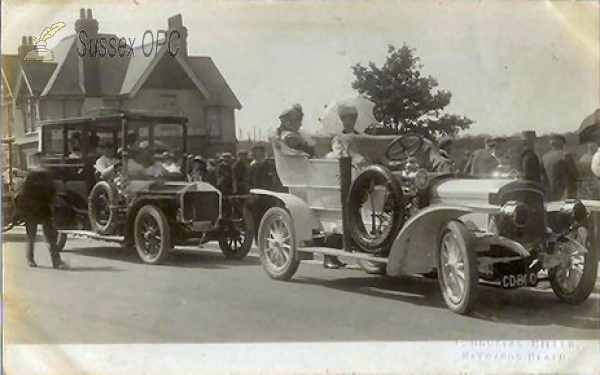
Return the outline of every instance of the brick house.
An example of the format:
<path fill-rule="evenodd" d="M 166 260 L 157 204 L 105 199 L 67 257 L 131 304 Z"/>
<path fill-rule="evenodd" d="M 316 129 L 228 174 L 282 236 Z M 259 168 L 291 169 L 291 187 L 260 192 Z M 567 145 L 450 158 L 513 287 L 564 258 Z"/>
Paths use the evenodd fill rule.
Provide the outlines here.
<path fill-rule="evenodd" d="M 187 43 L 188 33 L 180 15 L 169 18 L 166 33 L 176 29 L 181 38 L 174 38 L 170 51 L 180 50 L 174 57 L 169 53 L 167 45 L 141 45 L 141 36 L 136 36 L 138 45 L 133 46 L 132 53 L 124 56 L 100 56 L 94 53 L 98 50 L 89 44 L 89 38 L 120 38 L 113 34 L 99 33 L 99 22 L 91 16 L 93 11 L 81 9 L 79 18 L 75 23 L 75 34 L 65 37 L 52 50 L 55 60 L 51 62 L 22 61 L 25 54 L 34 48 L 32 37 L 23 37 L 17 55 L 2 55 L 2 67 L 4 135 L 10 134 L 15 137 L 13 156 L 15 166 L 26 167 L 28 158 L 38 150 L 38 134 L 39 122 L 44 120 L 83 116 L 99 108 L 139 111 L 157 111 L 186 116 L 189 120 L 188 150 L 192 153 L 210 155 L 223 150 L 234 151 L 236 146 L 235 110 L 241 109 L 241 104 L 209 56 L 189 56 Z M 89 52 L 82 58 L 78 53 L 84 49 L 79 34 L 80 30 L 86 30 Z M 143 52 L 153 48 L 153 52 L 147 56 Z M 126 46 L 128 52 L 131 46 Z"/>

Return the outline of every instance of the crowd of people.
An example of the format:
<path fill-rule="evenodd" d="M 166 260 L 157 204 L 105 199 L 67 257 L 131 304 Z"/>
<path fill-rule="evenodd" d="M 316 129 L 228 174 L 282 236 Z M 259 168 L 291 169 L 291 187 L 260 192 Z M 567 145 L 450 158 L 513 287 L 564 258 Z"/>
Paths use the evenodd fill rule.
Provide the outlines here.
<path fill-rule="evenodd" d="M 187 181 L 200 181 L 207 182 L 218 188 L 223 194 L 232 195 L 247 195 L 251 189 L 262 189 L 280 191 L 282 187 L 276 172 L 274 163 L 267 158 L 267 148 L 263 145 L 255 145 L 250 152 L 243 150 L 238 151 L 235 158 L 232 153 L 226 152 L 220 153 L 214 158 L 207 158 L 197 155 L 188 155 Z"/>
<path fill-rule="evenodd" d="M 478 177 L 492 177 L 500 173 L 508 173 L 512 170 L 524 180 L 540 183 L 546 192 L 549 201 L 556 201 L 568 198 L 600 199 L 599 173 L 600 157 L 600 150 L 596 144 L 590 142 L 587 146 L 587 152 L 578 159 L 570 152 L 566 150 L 567 139 L 562 135 L 556 134 L 549 136 L 549 150 L 542 155 L 536 148 L 537 134 L 532 131 L 524 131 L 517 143 L 510 146 L 507 140 L 496 137 L 489 137 L 485 139 L 485 148 L 472 152 L 461 172 Z"/>

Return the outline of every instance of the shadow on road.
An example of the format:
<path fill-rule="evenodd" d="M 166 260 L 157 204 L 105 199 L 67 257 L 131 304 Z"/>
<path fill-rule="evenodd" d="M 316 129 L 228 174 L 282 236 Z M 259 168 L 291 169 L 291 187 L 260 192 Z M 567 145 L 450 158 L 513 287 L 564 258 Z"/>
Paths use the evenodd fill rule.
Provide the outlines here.
<path fill-rule="evenodd" d="M 27 240 L 27 235 L 24 233 L 12 232 L 8 232 L 10 233 L 3 233 L 2 235 L 2 239 L 5 244 L 8 242 L 26 242 Z M 39 233 L 38 233 L 36 237 L 36 242 L 41 241 L 45 241 L 43 234 Z M 41 232 L 41 229 L 38 229 L 38 232 Z"/>
<path fill-rule="evenodd" d="M 586 330 L 600 330 L 600 308 L 598 295 L 594 294 L 587 300 L 578 305 L 571 305 L 560 302 L 550 290 L 531 289 L 511 290 L 505 290 L 489 287 L 481 287 L 479 299 L 474 312 L 471 314 L 473 318 L 497 322 L 510 323 L 522 325 L 556 325 Z"/>
<path fill-rule="evenodd" d="M 303 284 L 317 285 L 353 293 L 411 303 L 420 306 L 427 306 L 439 308 L 445 308 L 445 304 L 441 298 L 437 281 L 423 278 L 406 276 L 407 277 L 394 278 L 382 276 L 366 276 L 362 277 L 354 277 L 340 278 L 332 280 L 326 280 L 306 277 L 289 280 L 292 282 Z"/>
<path fill-rule="evenodd" d="M 598 295 L 594 294 L 586 301 L 578 305 L 570 305 L 560 302 L 551 291 L 535 289 L 505 290 L 481 285 L 479 291 L 479 297 L 474 309 L 469 317 L 475 319 L 521 325 L 536 326 L 556 325 L 585 330 L 600 330 L 600 307 Z M 328 280 L 306 277 L 289 280 L 294 283 L 321 286 L 358 294 L 410 303 L 420 306 L 427 306 L 439 308 L 446 308 L 437 281 L 415 276 L 408 276 L 399 278 L 364 276 L 366 277 L 350 277 Z"/>
<path fill-rule="evenodd" d="M 38 263 L 37 269 L 43 269 L 52 270 L 56 272 L 80 272 L 99 271 L 112 272 L 116 272 L 121 271 L 114 267 L 110 266 L 88 267 L 90 266 L 74 266 L 69 264 L 69 268 L 62 270 L 55 270 L 52 266 L 40 265 Z"/>
<path fill-rule="evenodd" d="M 225 269 L 243 266 L 250 266 L 260 264 L 259 258 L 253 257 L 247 257 L 241 260 L 227 260 L 221 253 L 209 251 L 203 251 L 174 251 L 161 267 L 168 267 L 210 269 Z M 135 250 L 115 246 L 111 247 L 103 246 L 99 247 L 72 248 L 63 252 L 77 255 L 93 257 L 116 260 L 136 264 L 143 264 Z"/>

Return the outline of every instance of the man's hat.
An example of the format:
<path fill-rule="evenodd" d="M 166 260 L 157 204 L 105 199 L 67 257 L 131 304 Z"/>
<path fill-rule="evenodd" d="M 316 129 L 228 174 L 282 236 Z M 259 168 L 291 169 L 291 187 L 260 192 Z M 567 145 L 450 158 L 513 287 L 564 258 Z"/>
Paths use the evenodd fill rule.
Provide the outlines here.
<path fill-rule="evenodd" d="M 194 158 L 193 156 L 192 162 L 195 163 L 206 164 L 206 161 L 200 156 L 195 156 Z"/>
<path fill-rule="evenodd" d="M 293 105 L 292 106 L 292 107 L 283 111 L 280 115 L 279 118 L 281 119 L 289 116 L 291 113 L 295 111 L 301 113 L 299 114 L 303 114 L 303 109 L 301 105 L 297 103 Z"/>
<path fill-rule="evenodd" d="M 537 134 L 536 132 L 532 130 L 527 130 L 529 131 L 523 131 L 521 134 L 522 138 L 525 139 L 533 138 L 537 138 Z"/>
<path fill-rule="evenodd" d="M 497 142 L 497 138 L 493 137 L 486 137 L 485 140 L 485 144 L 488 146 L 496 146 Z"/>
<path fill-rule="evenodd" d="M 563 135 L 559 134 L 552 134 L 550 137 L 550 142 L 553 143 L 557 143 L 566 144 L 566 139 Z"/>

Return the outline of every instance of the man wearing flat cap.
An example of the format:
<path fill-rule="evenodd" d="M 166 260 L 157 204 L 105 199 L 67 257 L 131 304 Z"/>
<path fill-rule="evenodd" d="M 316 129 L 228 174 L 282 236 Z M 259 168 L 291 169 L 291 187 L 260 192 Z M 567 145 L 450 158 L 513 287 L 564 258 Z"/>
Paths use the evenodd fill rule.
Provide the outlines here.
<path fill-rule="evenodd" d="M 314 147 L 311 143 L 311 141 L 302 136 L 299 131 L 302 124 L 303 115 L 302 107 L 298 104 L 294 104 L 290 109 L 283 111 L 279 117 L 280 121 L 280 125 L 277 131 L 277 138 L 289 147 L 295 150 L 301 151 L 305 153 L 310 157 L 314 157 Z"/>
<path fill-rule="evenodd" d="M 548 197 L 549 201 L 555 201 L 564 199 L 566 194 L 566 198 L 576 198 L 578 174 L 577 166 L 571 154 L 565 150 L 566 138 L 561 135 L 555 134 L 550 137 L 550 142 L 551 150 L 543 156 L 543 165 L 547 175 L 549 184 Z"/>
<path fill-rule="evenodd" d="M 474 151 L 466 165 L 464 172 L 477 177 L 487 177 L 492 176 L 494 172 L 500 163 L 496 155 L 497 138 L 487 137 L 485 140 L 485 147 L 486 148 Z"/>

